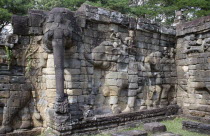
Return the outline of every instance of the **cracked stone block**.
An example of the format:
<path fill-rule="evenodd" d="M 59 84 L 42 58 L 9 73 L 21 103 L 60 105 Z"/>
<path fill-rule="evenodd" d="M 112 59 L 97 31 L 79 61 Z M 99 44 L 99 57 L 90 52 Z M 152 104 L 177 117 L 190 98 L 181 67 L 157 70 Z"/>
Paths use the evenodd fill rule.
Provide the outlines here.
<path fill-rule="evenodd" d="M 158 122 L 151 122 L 153 123 L 148 123 L 144 124 L 144 127 L 145 131 L 153 133 L 161 132 L 165 132 L 167 130 L 165 125 L 162 124 Z"/>
<path fill-rule="evenodd" d="M 147 132 L 140 130 L 133 130 L 129 131 L 121 132 L 117 133 L 113 133 L 112 136 L 147 136 Z"/>

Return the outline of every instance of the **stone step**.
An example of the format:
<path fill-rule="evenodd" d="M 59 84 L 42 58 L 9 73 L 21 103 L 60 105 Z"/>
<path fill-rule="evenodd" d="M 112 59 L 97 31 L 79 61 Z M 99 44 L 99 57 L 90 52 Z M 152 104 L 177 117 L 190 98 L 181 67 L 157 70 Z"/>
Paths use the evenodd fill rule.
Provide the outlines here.
<path fill-rule="evenodd" d="M 112 136 L 147 136 L 148 135 L 147 132 L 140 130 L 130 130 L 132 131 L 127 131 L 123 132 L 113 133 Z"/>

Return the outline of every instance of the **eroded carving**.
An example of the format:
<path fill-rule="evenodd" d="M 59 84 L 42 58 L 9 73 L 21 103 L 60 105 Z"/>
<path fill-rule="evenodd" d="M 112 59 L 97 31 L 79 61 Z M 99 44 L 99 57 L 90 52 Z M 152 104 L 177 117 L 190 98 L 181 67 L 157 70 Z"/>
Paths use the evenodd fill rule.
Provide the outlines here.
<path fill-rule="evenodd" d="M 0 38 L 0 45 L 3 46 L 7 46 L 11 48 L 13 48 L 15 43 L 16 45 L 18 41 L 18 35 L 14 34 L 9 34 L 7 35 L 3 36 L 5 37 Z"/>
<path fill-rule="evenodd" d="M 0 134 L 4 134 L 12 131 L 13 130 L 12 123 L 13 119 L 16 117 L 20 110 L 27 106 L 27 105 L 31 98 L 31 94 L 32 88 L 30 84 L 30 82 L 28 85 L 26 84 L 22 91 L 15 91 L 11 93 L 9 98 L 6 104 L 5 103 L 4 109 L 2 125 L 0 129 Z M 30 120 L 31 118 L 29 113 L 26 113 L 22 115 L 22 123 L 20 127 L 22 129 L 27 129 L 31 127 L 31 122 Z"/>
<path fill-rule="evenodd" d="M 145 102 L 147 108 L 154 108 L 163 107 L 167 106 L 170 102 L 168 99 L 169 92 L 172 87 L 172 85 L 170 84 L 163 84 L 163 81 L 165 77 L 169 77 L 168 76 L 167 74 L 166 76 L 163 70 L 163 67 L 166 66 L 170 69 L 171 64 L 175 63 L 174 62 L 173 58 L 174 50 L 172 47 L 170 50 L 166 47 L 164 47 L 164 49 L 162 53 L 160 52 L 156 52 L 152 53 L 145 58 L 145 64 L 144 66 L 146 70 L 147 68 L 148 83 L 146 83 L 146 85 L 148 89 Z M 145 108 L 144 103 L 140 108 L 141 110 Z"/>
<path fill-rule="evenodd" d="M 129 58 L 128 47 L 131 48 L 133 47 L 134 33 L 134 31 L 130 30 L 129 33 L 129 37 L 126 37 L 124 41 L 123 41 L 119 32 L 115 32 L 113 29 L 112 32 L 110 36 L 110 41 L 105 41 L 103 42 L 98 46 L 93 49 L 91 55 L 92 59 L 89 58 L 87 54 L 85 54 L 85 58 L 92 64 L 97 68 L 104 70 L 105 70 L 104 81 L 103 85 L 100 88 L 100 89 L 105 97 L 109 97 L 109 104 L 111 108 L 113 113 L 129 112 L 134 110 L 133 107 L 134 107 L 135 99 L 137 92 L 135 89 L 138 89 L 138 85 L 134 83 L 130 83 L 131 80 L 139 79 L 135 77 L 134 77 L 137 73 L 138 69 L 137 62 L 135 62 L 135 58 L 131 56 Z M 120 94 L 123 89 L 128 90 L 127 92 L 129 96 L 127 101 L 127 105 L 125 109 L 120 108 L 118 101 L 119 98 L 118 98 Z M 123 67 L 120 65 L 126 65 L 122 69 L 119 67 Z M 132 71 L 130 75 L 129 73 L 129 69 Z M 136 73 L 132 73 L 134 70 Z"/>

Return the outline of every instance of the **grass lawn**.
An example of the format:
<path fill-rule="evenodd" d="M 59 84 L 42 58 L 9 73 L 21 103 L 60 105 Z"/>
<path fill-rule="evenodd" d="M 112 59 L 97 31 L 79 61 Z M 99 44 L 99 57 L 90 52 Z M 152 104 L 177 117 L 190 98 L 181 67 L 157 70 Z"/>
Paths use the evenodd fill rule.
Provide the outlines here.
<path fill-rule="evenodd" d="M 192 132 L 185 130 L 182 129 L 182 121 L 186 120 L 190 120 L 189 119 L 181 118 L 175 118 L 174 120 L 170 120 L 162 121 L 161 123 L 165 124 L 167 128 L 168 133 L 169 132 L 171 132 L 175 134 L 179 134 L 183 136 L 210 136 L 210 135 L 200 134 L 201 133 Z M 119 132 L 133 130 L 144 130 L 143 127 L 143 125 L 141 125 L 139 126 L 134 128 L 130 128 L 119 131 Z M 96 135 L 89 135 L 92 136 L 111 136 L 111 134 L 98 134 Z M 152 134 L 148 134 L 148 136 L 152 136 Z"/>
<path fill-rule="evenodd" d="M 182 129 L 182 121 L 185 121 L 190 119 L 180 118 L 175 118 L 174 120 L 170 120 L 162 121 L 161 123 L 165 124 L 167 128 L 167 131 L 170 132 L 177 134 L 179 134 L 183 136 L 210 136 L 208 135 L 202 134 L 194 132 L 192 132 L 185 130 Z"/>

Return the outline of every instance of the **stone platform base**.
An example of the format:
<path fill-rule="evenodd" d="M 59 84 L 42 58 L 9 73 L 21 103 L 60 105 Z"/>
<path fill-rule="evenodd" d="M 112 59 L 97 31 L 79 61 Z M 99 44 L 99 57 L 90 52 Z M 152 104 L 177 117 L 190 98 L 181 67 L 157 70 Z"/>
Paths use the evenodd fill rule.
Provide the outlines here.
<path fill-rule="evenodd" d="M 56 130 L 56 128 L 51 127 L 53 130 L 53 132 L 58 134 L 61 136 L 73 135 L 76 134 L 77 136 L 81 134 L 82 135 L 86 134 L 86 135 L 90 134 L 99 133 L 105 130 L 107 130 L 121 127 L 126 125 L 129 123 L 137 121 L 140 122 L 151 122 L 152 119 L 156 118 L 160 118 L 169 116 L 177 114 L 177 112 L 179 108 L 177 105 L 172 105 L 162 108 L 147 110 L 140 111 L 129 113 L 124 113 L 112 115 L 102 116 L 90 118 L 88 118 L 85 120 L 79 122 L 75 122 L 71 124 L 71 129 L 67 130 Z"/>

